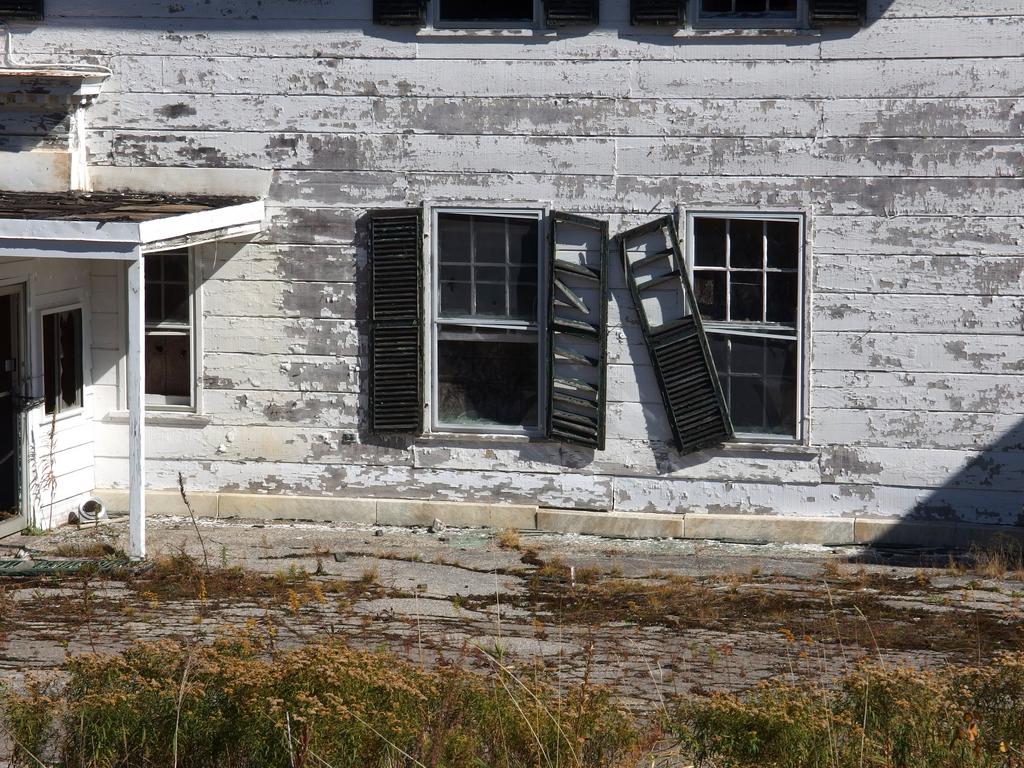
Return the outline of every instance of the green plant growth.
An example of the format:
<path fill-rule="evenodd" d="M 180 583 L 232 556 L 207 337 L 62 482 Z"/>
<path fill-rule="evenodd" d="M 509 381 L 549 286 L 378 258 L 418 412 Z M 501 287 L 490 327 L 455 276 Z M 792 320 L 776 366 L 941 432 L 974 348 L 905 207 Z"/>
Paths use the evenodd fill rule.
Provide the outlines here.
<path fill-rule="evenodd" d="M 833 689 L 770 682 L 745 695 L 718 694 L 682 702 L 675 708 L 672 725 L 676 736 L 688 746 L 700 766 L 724 768 L 1024 768 L 1024 654 L 1001 656 L 988 667 L 954 671 L 926 672 L 865 666 L 842 678 Z"/>
<path fill-rule="evenodd" d="M 551 687 L 522 679 L 500 668 L 488 677 L 447 667 L 429 671 L 388 654 L 359 651 L 334 643 L 308 645 L 298 650 L 274 653 L 248 635 L 219 640 L 211 646 L 188 647 L 169 643 L 143 644 L 117 656 L 78 656 L 68 662 L 68 682 L 54 693 L 32 688 L 1 703 L 8 727 L 37 750 L 49 739 L 53 759 L 61 765 L 113 768 L 117 766 L 261 767 L 266 766 L 398 766 L 588 768 L 629 765 L 642 735 L 632 718 L 601 689 L 585 686 L 558 693 Z M 19 752 L 19 765 L 37 765 L 28 755 Z M 47 712 L 60 715 L 47 721 Z"/>

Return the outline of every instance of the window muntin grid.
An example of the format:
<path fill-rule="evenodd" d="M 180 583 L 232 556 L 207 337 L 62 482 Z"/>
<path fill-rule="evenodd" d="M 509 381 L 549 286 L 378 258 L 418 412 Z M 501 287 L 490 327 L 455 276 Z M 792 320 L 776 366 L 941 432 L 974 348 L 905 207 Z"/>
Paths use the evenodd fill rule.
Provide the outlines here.
<path fill-rule="evenodd" d="M 756 439 L 773 438 L 799 439 L 800 432 L 802 328 L 802 219 L 797 215 L 759 216 L 693 213 L 690 218 L 690 257 L 695 298 L 702 316 L 723 389 L 738 436 Z"/>

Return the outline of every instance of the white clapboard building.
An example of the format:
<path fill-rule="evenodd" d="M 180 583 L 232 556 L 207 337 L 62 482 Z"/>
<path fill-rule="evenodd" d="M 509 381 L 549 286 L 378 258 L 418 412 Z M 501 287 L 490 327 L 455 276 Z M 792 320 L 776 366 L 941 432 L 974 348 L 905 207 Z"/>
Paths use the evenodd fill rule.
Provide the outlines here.
<path fill-rule="evenodd" d="M 530 528 L 623 535 L 821 543 L 954 544 L 1024 528 L 1024 2 L 1015 0 L 0 0 L 0 529 L 59 526 L 90 496 L 131 515 L 132 555 L 144 555 L 145 514 L 185 514 L 179 481 L 199 515 Z"/>

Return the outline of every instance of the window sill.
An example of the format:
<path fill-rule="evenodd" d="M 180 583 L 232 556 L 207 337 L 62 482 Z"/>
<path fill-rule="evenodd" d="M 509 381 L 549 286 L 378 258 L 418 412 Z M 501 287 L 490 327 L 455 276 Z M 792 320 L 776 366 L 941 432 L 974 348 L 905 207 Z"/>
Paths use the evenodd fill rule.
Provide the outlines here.
<path fill-rule="evenodd" d="M 723 443 L 717 450 L 727 453 L 736 453 L 803 457 L 808 458 L 817 458 L 820 453 L 819 449 L 799 442 L 775 442 L 767 441 L 763 442 L 743 438 L 729 442 Z"/>
<path fill-rule="evenodd" d="M 489 445 L 508 444 L 519 445 L 531 443 L 554 442 L 540 434 L 535 435 L 519 434 L 452 432 L 435 432 L 422 434 L 416 438 L 416 444 L 439 444 L 444 443 L 467 444 L 482 444 Z"/>
<path fill-rule="evenodd" d="M 145 415 L 145 424 L 151 426 L 195 428 L 202 428 L 211 424 L 210 416 L 190 412 L 157 411 L 148 410 Z M 109 411 L 101 422 L 108 424 L 122 424 L 127 425 L 129 421 L 129 413 L 125 411 Z"/>
<path fill-rule="evenodd" d="M 417 31 L 417 37 L 438 39 L 453 38 L 557 38 L 557 32 L 552 30 L 514 27 L 493 27 L 489 28 L 427 28 Z"/>
<path fill-rule="evenodd" d="M 674 34 L 674 38 L 816 38 L 821 38 L 821 30 L 808 28 L 773 27 L 702 27 L 681 29 Z"/>

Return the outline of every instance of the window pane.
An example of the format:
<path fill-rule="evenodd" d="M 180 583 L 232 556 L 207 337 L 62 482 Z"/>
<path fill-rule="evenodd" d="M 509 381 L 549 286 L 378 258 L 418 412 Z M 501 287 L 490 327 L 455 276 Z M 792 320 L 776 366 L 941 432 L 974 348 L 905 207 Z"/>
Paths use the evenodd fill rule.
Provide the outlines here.
<path fill-rule="evenodd" d="M 798 6 L 798 0 L 770 0 L 769 5 L 770 10 L 774 12 L 784 12 L 792 14 L 796 13 Z"/>
<path fill-rule="evenodd" d="M 740 433 L 787 435 L 796 436 L 797 342 L 710 334 L 709 344 L 721 379 L 735 429 Z"/>
<path fill-rule="evenodd" d="M 795 325 L 797 319 L 798 295 L 798 276 L 796 272 L 790 273 L 768 273 L 767 321 Z"/>
<path fill-rule="evenodd" d="M 176 335 L 154 333 L 146 335 L 146 394 L 180 398 L 191 398 L 191 346 L 189 336 L 184 334 Z"/>
<path fill-rule="evenodd" d="M 763 221 L 735 219 L 730 221 L 730 267 L 735 268 L 763 268 Z"/>
<path fill-rule="evenodd" d="M 474 267 L 475 280 L 478 282 L 493 282 L 504 283 L 507 279 L 507 274 L 506 267 L 502 266 L 478 266 Z"/>
<path fill-rule="evenodd" d="M 468 264 L 471 260 L 471 217 L 448 214 L 438 214 L 438 238 L 443 247 L 440 251 L 442 261 L 446 263 L 461 263 Z"/>
<path fill-rule="evenodd" d="M 189 277 L 188 262 L 188 256 L 187 251 L 177 251 L 173 252 L 154 256 L 162 261 L 163 281 L 180 282 L 187 285 Z"/>
<path fill-rule="evenodd" d="M 513 318 L 527 320 L 534 320 L 537 316 L 537 310 L 538 292 L 536 284 L 531 282 L 519 282 L 512 285 L 510 292 L 510 300 L 509 315 Z"/>
<path fill-rule="evenodd" d="M 165 283 L 163 287 L 164 298 L 162 322 L 170 322 L 184 324 L 189 324 L 189 293 L 187 284 Z"/>
<path fill-rule="evenodd" d="M 798 268 L 799 252 L 799 222 L 767 222 L 767 264 L 769 268 L 780 269 L 794 269 Z"/>
<path fill-rule="evenodd" d="M 505 264 L 507 259 L 506 223 L 504 219 L 497 219 L 485 217 L 474 217 L 475 257 L 475 263 Z"/>
<path fill-rule="evenodd" d="M 145 300 L 145 318 L 146 322 L 155 324 L 160 322 L 163 316 L 162 305 L 162 287 L 159 283 L 147 285 Z"/>
<path fill-rule="evenodd" d="M 766 7 L 766 0 L 736 0 L 736 11 L 742 13 L 760 13 L 765 11 Z"/>
<path fill-rule="evenodd" d="M 476 288 L 476 300 L 475 315 L 491 317 L 508 317 L 508 311 L 506 303 L 506 284 L 477 283 Z"/>
<path fill-rule="evenodd" d="M 485 3 L 478 0 L 440 0 L 440 19 L 446 21 L 532 21 L 533 15 L 533 0 L 489 0 Z"/>
<path fill-rule="evenodd" d="M 730 320 L 737 321 L 763 321 L 762 293 L 764 272 L 731 272 Z"/>
<path fill-rule="evenodd" d="M 471 284 L 467 282 L 446 281 L 441 283 L 440 292 L 440 311 L 443 316 L 450 317 L 467 317 L 472 315 L 471 294 Z"/>
<path fill-rule="evenodd" d="M 706 13 L 727 13 L 732 11 L 732 0 L 702 0 L 701 10 Z"/>
<path fill-rule="evenodd" d="M 538 427 L 538 346 L 536 333 L 488 331 L 484 329 L 457 330 L 450 328 L 442 330 L 438 345 L 438 416 L 441 422 L 450 425 L 483 426 L 493 425 L 513 427 L 534 428 Z"/>
<path fill-rule="evenodd" d="M 726 233 L 727 221 L 723 219 L 701 218 L 694 218 L 694 229 L 695 251 L 694 257 L 696 266 L 705 266 L 726 267 Z"/>
<path fill-rule="evenodd" d="M 514 264 L 520 264 L 536 267 L 538 260 L 538 226 L 537 221 L 509 220 L 509 263 Z"/>
<path fill-rule="evenodd" d="M 695 295 L 699 311 L 704 319 L 721 320 L 726 320 L 726 272 L 714 272 L 696 271 L 694 277 Z"/>

